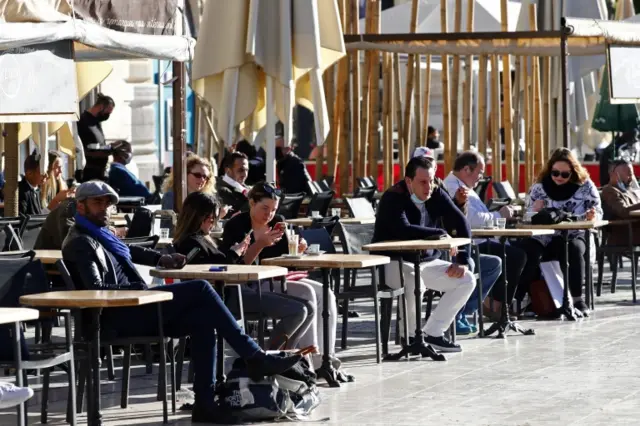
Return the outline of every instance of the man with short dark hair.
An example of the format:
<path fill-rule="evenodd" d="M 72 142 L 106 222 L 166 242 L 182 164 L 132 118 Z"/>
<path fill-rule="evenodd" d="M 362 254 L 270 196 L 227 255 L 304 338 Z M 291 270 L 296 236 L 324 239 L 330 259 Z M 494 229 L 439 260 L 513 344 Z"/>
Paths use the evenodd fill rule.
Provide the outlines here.
<path fill-rule="evenodd" d="M 78 135 L 84 147 L 86 159 L 86 164 L 82 174 L 82 181 L 86 181 L 94 179 L 106 180 L 106 169 L 110 153 L 110 149 L 106 146 L 104 133 L 102 127 L 102 122 L 108 120 L 115 107 L 115 103 L 113 98 L 98 93 L 96 102 L 92 107 L 82 113 L 77 124 L 78 131 Z"/>
<path fill-rule="evenodd" d="M 163 329 L 166 336 L 175 338 L 190 336 L 195 374 L 194 390 L 195 402 L 192 413 L 192 423 L 215 423 L 225 419 L 214 401 L 214 387 L 216 360 L 216 341 L 218 333 L 245 361 L 250 377 L 254 380 L 285 371 L 297 363 L 301 356 L 281 358 L 265 354 L 240 328 L 220 297 L 206 281 L 198 280 L 157 287 L 153 290 L 172 292 L 173 299 L 163 304 Z M 146 290 L 147 287 L 134 264 L 172 268 L 179 268 L 185 265 L 185 256 L 179 254 L 163 255 L 157 251 L 134 246 L 128 247 L 108 230 L 111 208 L 119 199 L 117 193 L 105 183 L 97 180 L 84 183 L 76 190 L 77 208 L 75 224 L 70 230 L 63 244 L 62 255 L 74 283 L 79 290 Z M 153 335 L 158 331 L 157 307 L 153 305 L 103 310 L 101 314 L 101 330 L 123 338 Z"/>
<path fill-rule="evenodd" d="M 464 216 L 454 204 L 449 196 L 442 188 L 434 187 L 435 170 L 433 161 L 424 157 L 413 157 L 407 165 L 404 179 L 387 190 L 381 198 L 376 219 L 373 242 L 413 240 L 447 234 L 446 230 L 438 227 L 437 222 L 442 221 L 445 228 L 450 230 L 455 237 L 470 238 L 470 228 Z M 420 267 L 421 299 L 425 284 L 430 289 L 445 292 L 438 305 L 430 316 L 425 328 L 425 342 L 443 352 L 460 352 L 461 346 L 445 338 L 444 333 L 469 298 L 475 287 L 475 278 L 470 267 L 469 252 L 458 251 L 454 263 L 443 261 L 439 250 L 431 250 L 424 253 Z M 409 330 L 411 334 L 416 330 L 415 294 L 415 275 L 413 259 L 406 258 L 402 263 L 402 271 L 406 290 Z M 386 285 L 393 288 L 400 288 L 400 271 L 395 263 L 385 267 L 385 275 Z"/>
<path fill-rule="evenodd" d="M 621 219 L 627 219 L 632 218 L 630 212 L 640 210 L 640 189 L 635 179 L 633 167 L 631 163 L 623 159 L 618 159 L 609 164 L 609 183 L 602 188 L 601 196 L 604 213 L 604 218 L 612 220 Z M 631 244 L 636 245 L 640 244 L 640 222 L 635 222 L 633 226 L 633 240 L 629 242 L 630 236 L 627 226 L 611 226 L 609 230 L 608 244 L 621 246 Z"/>
<path fill-rule="evenodd" d="M 109 175 L 109 184 L 118 192 L 121 197 L 143 197 L 148 200 L 152 197 L 152 194 L 143 182 L 136 176 L 126 168 L 133 158 L 132 147 L 130 143 L 124 140 L 120 140 L 112 144 L 113 152 L 113 161 L 110 168 Z"/>
<path fill-rule="evenodd" d="M 472 228 L 483 228 L 486 222 L 502 217 L 507 218 L 513 217 L 513 209 L 509 206 L 502 207 L 499 212 L 491 212 L 473 189 L 483 176 L 485 167 L 484 159 L 480 153 L 470 151 L 460 153 L 454 163 L 453 169 L 444 180 L 444 186 L 449 194 L 455 194 L 462 190 L 467 193 L 468 201 L 466 216 Z M 514 296 L 523 270 L 527 261 L 527 257 L 525 251 L 513 245 L 507 245 L 507 276 L 508 282 L 507 301 L 509 305 Z M 493 305 L 493 312 L 490 303 L 485 303 L 485 313 L 493 320 L 498 319 L 501 311 L 500 304 L 504 302 L 504 278 L 502 275 L 492 291 Z M 494 254 L 502 252 L 502 245 L 495 240 L 476 240 L 482 253 Z"/>
<path fill-rule="evenodd" d="M 283 136 L 276 136 L 276 154 L 278 179 L 278 183 L 280 187 L 284 192 L 289 194 L 304 193 L 310 193 L 309 182 L 312 181 L 305 164 L 303 160 L 295 154 L 291 146 L 286 146 Z"/>
<path fill-rule="evenodd" d="M 217 179 L 216 186 L 218 197 L 222 204 L 231 207 L 231 214 L 242 211 L 248 210 L 249 206 L 247 195 L 249 189 L 245 184 L 249 170 L 249 164 L 247 156 L 243 153 L 239 152 L 232 152 L 225 160 L 223 166 L 225 173 L 222 177 Z"/>
<path fill-rule="evenodd" d="M 428 126 L 428 130 L 426 143 L 426 147 L 432 149 L 439 149 L 443 148 L 443 143 L 439 141 L 439 133 L 437 129 L 432 126 Z"/>
<path fill-rule="evenodd" d="M 38 215 L 42 214 L 42 202 L 39 192 L 39 188 L 46 176 L 41 173 L 40 166 L 41 155 L 35 152 L 35 151 L 24 160 L 24 178 L 18 183 L 18 201 L 19 199 L 18 210 L 19 214 L 24 215 Z"/>

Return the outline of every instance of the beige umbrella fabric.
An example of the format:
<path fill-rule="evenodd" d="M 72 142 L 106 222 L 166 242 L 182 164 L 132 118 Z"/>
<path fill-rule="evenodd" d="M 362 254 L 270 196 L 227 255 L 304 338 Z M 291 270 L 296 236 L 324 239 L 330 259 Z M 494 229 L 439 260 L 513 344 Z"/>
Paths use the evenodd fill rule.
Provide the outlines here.
<path fill-rule="evenodd" d="M 217 131 L 225 140 L 227 144 L 233 143 L 235 127 L 246 121 L 252 122 L 253 130 L 258 130 L 266 124 L 267 95 L 266 91 L 268 76 L 272 81 L 275 114 L 284 123 L 287 135 L 291 135 L 291 110 L 296 102 L 314 111 L 318 145 L 323 143 L 329 130 L 329 122 L 321 76 L 325 70 L 346 54 L 336 0 L 237 0 L 232 2 L 223 0 L 210 0 L 206 3 L 196 47 L 193 68 L 194 91 L 214 108 L 217 119 Z"/>

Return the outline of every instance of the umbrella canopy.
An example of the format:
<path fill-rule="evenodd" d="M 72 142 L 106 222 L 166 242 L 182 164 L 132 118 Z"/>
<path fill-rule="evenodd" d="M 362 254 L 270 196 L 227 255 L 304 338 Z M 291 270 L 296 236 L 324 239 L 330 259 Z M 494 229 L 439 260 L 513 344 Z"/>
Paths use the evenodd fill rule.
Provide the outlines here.
<path fill-rule="evenodd" d="M 214 108 L 217 120 L 217 131 L 228 144 L 233 144 L 234 128 L 244 122 L 254 130 L 262 128 L 267 122 L 267 98 L 272 96 L 276 114 L 285 126 L 285 134 L 290 135 L 292 108 L 296 102 L 314 111 L 315 115 L 316 138 L 319 144 L 323 143 L 329 131 L 329 123 L 321 75 L 330 66 L 346 54 L 336 0 L 209 0 L 205 6 L 195 51 L 192 74 L 194 91 Z M 272 93 L 266 93 L 271 82 L 273 87 Z"/>
<path fill-rule="evenodd" d="M 476 0 L 474 15 L 474 23 L 473 32 L 488 32 L 501 31 L 501 5 L 499 0 Z M 409 33 L 412 2 L 411 1 L 385 10 L 380 15 L 381 34 Z M 418 16 L 416 33 L 442 33 L 440 22 L 440 0 L 420 0 L 418 7 Z M 514 1 L 509 1 L 507 5 L 509 21 L 509 31 L 514 31 L 521 8 L 521 3 Z M 448 28 L 450 32 L 455 27 L 455 0 L 447 0 L 448 14 Z M 467 6 L 462 9 L 462 22 L 466 22 Z M 360 19 L 360 28 L 365 28 L 365 20 Z"/>
<path fill-rule="evenodd" d="M 600 89 L 600 97 L 597 104 L 592 123 L 592 127 L 597 130 L 604 132 L 625 132 L 634 130 L 640 126 L 640 112 L 635 104 L 627 104 L 615 105 L 610 103 L 610 97 L 608 77 L 608 66 L 605 66 Z"/>

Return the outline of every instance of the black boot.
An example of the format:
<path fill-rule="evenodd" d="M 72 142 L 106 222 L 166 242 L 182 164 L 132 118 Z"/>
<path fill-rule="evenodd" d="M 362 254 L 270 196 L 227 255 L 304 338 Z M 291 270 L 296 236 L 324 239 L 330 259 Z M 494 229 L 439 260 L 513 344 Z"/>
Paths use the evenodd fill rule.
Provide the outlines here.
<path fill-rule="evenodd" d="M 266 354 L 261 353 L 249 359 L 245 360 L 249 378 L 256 382 L 261 380 L 266 376 L 270 376 L 281 373 L 291 368 L 302 359 L 302 355 L 295 355 L 283 357 Z"/>

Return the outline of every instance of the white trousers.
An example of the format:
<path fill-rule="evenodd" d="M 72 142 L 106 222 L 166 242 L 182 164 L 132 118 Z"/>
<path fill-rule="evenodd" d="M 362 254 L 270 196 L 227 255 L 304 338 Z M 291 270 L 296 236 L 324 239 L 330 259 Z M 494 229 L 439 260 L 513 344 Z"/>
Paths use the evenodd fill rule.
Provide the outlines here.
<path fill-rule="evenodd" d="M 439 291 L 444 293 L 436 308 L 431 314 L 423 330 L 426 335 L 437 337 L 442 336 L 454 319 L 456 315 L 468 300 L 475 287 L 475 278 L 473 272 L 468 270 L 461 278 L 451 278 L 445 272 L 452 263 L 438 259 L 420 264 L 420 301 L 421 301 L 426 288 Z M 402 267 L 404 279 L 406 304 L 407 302 L 408 327 L 409 335 L 414 337 L 416 328 L 415 281 L 414 264 L 409 262 L 403 262 Z M 386 285 L 395 289 L 400 288 L 400 268 L 397 261 L 385 266 L 385 275 Z M 399 331 L 404 334 L 402 325 Z"/>
<path fill-rule="evenodd" d="M 323 334 L 323 325 L 322 314 L 324 305 L 322 293 L 323 286 L 322 283 L 308 279 L 303 279 L 296 281 L 289 281 L 286 283 L 288 295 L 310 301 L 312 305 L 316 306 L 315 317 L 306 331 L 302 333 L 298 343 L 299 348 L 303 348 L 312 345 L 316 345 L 319 349 L 320 353 L 324 353 Z M 328 310 L 329 314 L 329 344 L 328 353 L 335 356 L 335 348 L 337 324 L 337 308 L 336 299 L 333 291 L 329 290 Z M 280 293 L 282 288 L 277 280 L 274 284 L 274 292 Z M 268 283 L 263 283 L 263 291 L 270 291 Z"/>

